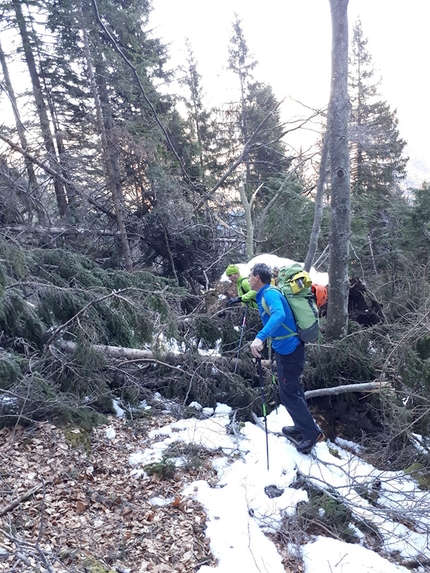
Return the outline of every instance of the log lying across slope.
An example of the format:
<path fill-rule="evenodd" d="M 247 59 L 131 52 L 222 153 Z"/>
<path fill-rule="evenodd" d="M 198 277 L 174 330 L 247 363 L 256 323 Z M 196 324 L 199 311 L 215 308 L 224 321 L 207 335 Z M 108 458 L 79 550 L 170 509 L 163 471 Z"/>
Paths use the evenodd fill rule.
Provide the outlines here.
<path fill-rule="evenodd" d="M 335 395 L 353 392 L 377 392 L 391 387 L 390 381 L 373 381 L 372 382 L 344 385 L 328 388 L 324 388 L 306 391 L 305 396 L 306 399 L 329 395 Z M 101 345 L 94 345 L 94 348 L 113 358 L 128 360 L 145 360 L 159 362 L 154 356 L 153 351 L 146 349 L 138 349 Z M 76 348 L 76 344 L 71 341 L 62 341 L 57 344 L 64 351 L 73 353 Z M 207 360 L 213 362 L 217 362 L 217 357 L 206 357 L 202 356 L 202 361 Z M 263 366 L 270 367 L 269 361 L 262 360 Z M 218 358 L 219 363 L 223 361 L 223 359 Z"/>

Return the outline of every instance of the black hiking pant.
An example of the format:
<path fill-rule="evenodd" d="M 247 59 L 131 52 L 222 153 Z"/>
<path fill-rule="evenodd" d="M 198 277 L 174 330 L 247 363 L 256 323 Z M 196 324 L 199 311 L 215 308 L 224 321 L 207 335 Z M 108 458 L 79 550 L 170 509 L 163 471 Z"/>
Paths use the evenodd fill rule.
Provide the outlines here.
<path fill-rule="evenodd" d="M 316 424 L 309 410 L 304 396 L 304 392 L 300 383 L 300 377 L 303 371 L 305 360 L 305 355 L 304 344 L 300 343 L 293 353 L 287 355 L 283 355 L 275 352 L 276 365 L 279 384 L 280 399 L 282 404 L 286 408 L 292 419 L 294 424 L 301 433 L 304 440 L 313 439 L 320 430 Z"/>

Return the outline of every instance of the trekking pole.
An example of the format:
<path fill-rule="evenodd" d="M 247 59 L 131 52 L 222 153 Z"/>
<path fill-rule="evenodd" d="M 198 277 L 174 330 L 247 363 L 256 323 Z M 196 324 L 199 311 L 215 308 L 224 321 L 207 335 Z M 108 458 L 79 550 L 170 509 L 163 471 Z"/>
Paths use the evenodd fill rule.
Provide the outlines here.
<path fill-rule="evenodd" d="M 244 312 L 243 317 L 240 336 L 238 348 L 236 358 L 234 370 L 234 373 L 236 373 L 240 351 L 244 333 L 247 317 L 248 308 L 248 304 L 246 304 Z"/>
<path fill-rule="evenodd" d="M 269 470 L 269 455 L 268 440 L 267 417 L 267 411 L 265 398 L 264 387 L 261 358 L 258 358 L 257 360 L 259 379 L 261 391 L 262 407 L 264 419 L 266 438 L 266 450 L 267 466 L 267 470 Z"/>
<path fill-rule="evenodd" d="M 276 414 L 278 414 L 278 404 L 277 395 L 278 389 L 277 382 L 275 374 L 274 365 L 274 360 L 272 348 L 272 340 L 270 337 L 268 340 L 268 351 L 269 359 L 271 366 L 271 375 L 272 387 L 274 396 L 274 400 L 275 404 Z"/>

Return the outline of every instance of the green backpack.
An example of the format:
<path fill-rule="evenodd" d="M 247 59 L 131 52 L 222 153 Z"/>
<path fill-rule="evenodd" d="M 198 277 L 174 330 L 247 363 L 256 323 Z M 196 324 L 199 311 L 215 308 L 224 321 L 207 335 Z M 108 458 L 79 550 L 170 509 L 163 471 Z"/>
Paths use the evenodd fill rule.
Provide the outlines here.
<path fill-rule="evenodd" d="M 278 274 L 278 286 L 269 288 L 274 288 L 282 292 L 289 304 L 296 322 L 297 333 L 293 332 L 290 328 L 283 324 L 284 328 L 290 331 L 288 335 L 281 337 L 275 337 L 275 339 L 286 338 L 297 335 L 302 342 L 311 342 L 318 339 L 319 333 L 318 310 L 315 297 L 312 291 L 312 281 L 309 274 L 305 271 L 299 263 L 294 263 L 288 266 L 280 268 Z M 270 316 L 270 311 L 263 295 L 262 305 L 266 313 Z"/>

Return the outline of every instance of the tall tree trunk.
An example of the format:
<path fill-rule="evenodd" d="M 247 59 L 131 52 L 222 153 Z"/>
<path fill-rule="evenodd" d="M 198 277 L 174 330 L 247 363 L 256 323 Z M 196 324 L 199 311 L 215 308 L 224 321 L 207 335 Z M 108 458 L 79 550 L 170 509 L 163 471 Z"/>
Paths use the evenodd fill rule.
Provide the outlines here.
<path fill-rule="evenodd" d="M 348 323 L 348 304 L 349 286 L 348 275 L 350 224 L 350 173 L 348 139 L 348 122 L 349 112 L 348 89 L 348 20 L 347 16 L 348 0 L 330 0 L 332 24 L 332 75 L 328 122 L 330 133 L 331 185 L 331 222 L 329 276 L 330 291 L 327 314 L 326 335 L 329 340 L 338 339 L 346 335 Z"/>
<path fill-rule="evenodd" d="M 243 207 L 245 212 L 246 230 L 246 251 L 247 261 L 250 261 L 254 256 L 254 224 L 252 218 L 252 207 L 254 196 L 249 202 L 246 195 L 243 180 L 239 184 L 239 189 L 241 201 Z"/>
<path fill-rule="evenodd" d="M 113 136 L 113 123 L 108 96 L 103 80 L 103 69 L 101 63 L 95 64 L 97 73 L 95 73 L 93 59 L 90 48 L 83 10 L 82 2 L 79 2 L 79 9 L 80 23 L 83 36 L 85 54 L 93 95 L 96 113 L 97 127 L 101 140 L 103 153 L 103 157 L 106 168 L 109 189 L 113 199 L 115 214 L 121 239 L 121 244 L 126 268 L 130 273 L 133 269 L 133 266 L 131 254 L 123 212 L 122 197 L 122 191 L 120 181 L 120 171 L 116 151 L 115 139 Z"/>
<path fill-rule="evenodd" d="M 70 182 L 65 186 L 68 204 L 67 219 L 70 223 L 77 225 L 80 223 L 78 211 L 78 195 L 73 184 L 70 183 L 71 178 L 69 171 L 67 168 L 68 161 L 67 160 L 67 151 L 64 142 L 64 138 L 57 119 L 57 115 L 53 101 L 50 104 L 50 111 L 54 128 L 55 137 L 60 161 L 61 174 L 64 179 Z"/>
<path fill-rule="evenodd" d="M 43 67 L 43 60 L 41 56 L 39 43 L 34 47 L 38 58 L 39 66 L 39 75 L 46 101 L 46 106 L 53 132 L 53 137 L 57 151 L 58 165 L 57 174 L 60 170 L 63 180 L 59 180 L 64 187 L 67 200 L 67 217 L 70 222 L 77 224 L 77 199 L 78 195 L 74 186 L 71 182 L 71 178 L 67 168 L 67 154 L 64 142 L 63 132 L 60 127 L 58 119 L 57 109 L 54 101 L 52 97 L 50 88 L 46 82 L 46 76 Z M 37 34 L 34 28 L 32 20 L 31 25 L 32 36 L 36 38 Z M 68 183 L 64 183 L 65 179 Z"/>
<path fill-rule="evenodd" d="M 21 0 L 12 0 L 12 4 L 14 8 L 18 26 L 23 46 L 24 53 L 31 80 L 33 93 L 44 143 L 48 156 L 49 165 L 54 171 L 58 171 L 58 159 L 50 127 L 47 110 L 37 70 L 34 56 L 22 9 Z M 54 176 L 54 187 L 59 213 L 62 218 L 67 212 L 67 198 L 63 187 L 58 179 Z"/>
<path fill-rule="evenodd" d="M 25 128 L 21 120 L 15 95 L 10 76 L 5 53 L 0 42 L 0 61 L 3 73 L 6 91 L 12 106 L 17 131 L 21 146 L 24 150 L 28 150 L 28 145 L 25 132 Z M 37 216 L 37 220 L 38 224 L 43 225 L 47 222 L 44 208 L 38 204 L 35 194 L 38 188 L 38 183 L 32 162 L 26 159 L 25 163 L 29 184 L 28 201 L 30 222 L 34 211 Z"/>
<path fill-rule="evenodd" d="M 312 265 L 317 248 L 323 214 L 324 186 L 326 178 L 327 161 L 328 157 L 329 141 L 329 126 L 327 126 L 324 136 L 320 162 L 319 175 L 315 200 L 314 205 L 314 214 L 313 225 L 308 250 L 304 264 L 304 269 L 309 272 Z"/>

